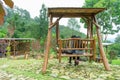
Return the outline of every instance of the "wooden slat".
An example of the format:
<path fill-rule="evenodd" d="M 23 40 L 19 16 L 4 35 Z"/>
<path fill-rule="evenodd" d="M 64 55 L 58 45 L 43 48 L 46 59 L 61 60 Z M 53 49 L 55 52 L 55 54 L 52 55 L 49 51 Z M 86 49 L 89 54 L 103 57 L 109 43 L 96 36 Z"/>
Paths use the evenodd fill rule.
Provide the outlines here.
<path fill-rule="evenodd" d="M 75 38 L 68 38 L 66 39 L 58 39 L 60 40 L 64 40 L 62 41 L 67 40 L 80 40 L 87 41 L 91 41 L 95 39 L 87 39 Z"/>
<path fill-rule="evenodd" d="M 93 48 L 63 48 L 60 50 L 93 50 Z"/>
<path fill-rule="evenodd" d="M 86 53 L 82 54 L 64 54 L 64 53 L 60 56 L 65 57 L 70 57 L 83 56 L 93 56 L 93 54 Z"/>

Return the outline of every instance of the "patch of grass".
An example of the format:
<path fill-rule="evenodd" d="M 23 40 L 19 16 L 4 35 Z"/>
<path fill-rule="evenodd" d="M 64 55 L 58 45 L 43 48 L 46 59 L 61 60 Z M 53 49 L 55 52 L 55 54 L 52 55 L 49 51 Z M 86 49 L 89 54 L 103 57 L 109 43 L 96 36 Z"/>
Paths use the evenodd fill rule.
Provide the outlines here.
<path fill-rule="evenodd" d="M 23 75 L 23 76 L 32 78 L 36 80 L 100 80 L 98 79 L 103 80 L 119 80 L 120 78 L 120 66 L 118 65 L 110 65 L 111 69 L 111 71 L 105 71 L 105 69 L 103 65 L 103 64 L 92 62 L 90 63 L 86 62 L 82 62 L 82 60 L 78 66 L 74 66 L 74 64 L 73 62 L 70 66 L 70 64 L 68 64 L 68 58 L 63 58 L 61 63 L 59 63 L 57 59 L 49 59 L 48 63 L 49 63 L 47 67 L 47 71 L 46 74 L 42 74 L 42 71 L 41 71 L 43 64 L 43 60 L 30 59 L 26 60 L 22 59 L 17 60 L 5 59 L 0 59 L 0 70 L 3 70 L 9 73 L 11 73 L 17 75 Z"/>
<path fill-rule="evenodd" d="M 115 65 L 120 65 L 120 59 L 116 60 L 112 60 L 112 64 Z"/>
<path fill-rule="evenodd" d="M 17 75 L 23 75 L 27 77 L 33 78 L 39 80 L 49 80 L 47 79 L 52 80 L 61 80 L 61 79 L 53 77 L 51 77 L 49 71 L 48 73 L 43 75 L 41 71 L 42 67 L 43 60 L 30 59 L 26 60 L 20 59 L 22 60 L 15 60 L 1 59 L 0 64 L 1 68 L 0 69 L 1 69 L 9 73 L 11 73 Z M 2 67 L 5 66 L 7 67 Z"/>

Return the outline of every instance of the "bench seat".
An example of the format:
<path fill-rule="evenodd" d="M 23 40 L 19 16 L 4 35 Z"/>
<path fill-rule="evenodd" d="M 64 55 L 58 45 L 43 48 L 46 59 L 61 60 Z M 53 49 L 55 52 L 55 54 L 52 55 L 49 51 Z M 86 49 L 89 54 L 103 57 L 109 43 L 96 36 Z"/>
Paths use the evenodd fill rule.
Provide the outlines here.
<path fill-rule="evenodd" d="M 69 54 L 63 53 L 60 55 L 63 57 L 71 57 L 84 56 L 88 57 L 87 56 L 89 57 L 94 55 L 92 54 L 87 53 L 79 54 L 75 54 L 77 53 L 73 54 Z"/>

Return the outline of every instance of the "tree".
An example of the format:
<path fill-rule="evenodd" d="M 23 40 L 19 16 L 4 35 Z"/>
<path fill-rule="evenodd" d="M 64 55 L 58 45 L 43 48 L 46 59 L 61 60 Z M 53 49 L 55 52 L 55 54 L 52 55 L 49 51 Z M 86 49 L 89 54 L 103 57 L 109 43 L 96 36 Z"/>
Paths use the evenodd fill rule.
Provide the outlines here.
<path fill-rule="evenodd" d="M 120 11 L 120 7 L 119 9 L 120 5 L 119 6 L 120 2 L 119 0 L 85 0 L 85 5 L 82 7 L 90 8 L 94 8 L 92 7 L 97 8 L 95 7 L 99 8 L 103 7 L 101 8 L 106 8 L 108 9 L 103 12 L 97 15 L 97 18 L 98 22 L 101 26 L 101 31 L 105 36 L 105 41 L 107 39 L 107 35 L 109 34 L 113 34 L 118 32 L 120 29 L 120 22 L 119 24 L 120 20 L 120 14 L 119 16 Z"/>
<path fill-rule="evenodd" d="M 24 38 L 27 38 L 32 37 L 31 34 L 32 36 L 31 29 L 33 27 L 32 23 L 35 22 L 31 19 L 29 12 L 26 10 L 24 10 L 20 8 L 16 7 L 16 9 L 14 11 L 16 16 L 14 16 L 16 19 L 15 23 L 16 25 L 15 29 L 16 27 L 15 31 L 15 35 L 14 33 L 13 37 L 22 38 L 20 37 Z M 32 22 L 32 21 L 33 21 L 34 22 Z"/>
<path fill-rule="evenodd" d="M 4 17 L 7 13 L 7 12 L 4 6 L 2 1 L 0 0 L 0 25 L 4 23 Z M 5 4 L 11 8 L 13 8 L 14 3 L 13 2 L 12 0 L 3 0 Z"/>
<path fill-rule="evenodd" d="M 8 31 L 8 35 L 9 33 L 8 37 L 14 37 L 19 38 L 20 37 L 24 38 L 23 37 L 30 37 L 30 32 L 27 31 L 30 31 L 30 27 L 33 26 L 28 24 L 30 24 L 30 20 L 31 20 L 29 12 L 25 10 L 19 8 L 15 6 L 13 10 L 11 10 L 8 8 L 7 12 L 8 10 L 8 14 L 5 18 L 5 20 L 8 25 L 7 24 Z M 29 33 L 29 36 L 28 35 Z"/>
<path fill-rule="evenodd" d="M 38 26 L 35 27 L 35 36 L 37 39 L 44 38 L 45 38 L 47 34 L 48 24 L 47 10 L 47 9 L 44 4 L 42 4 L 42 8 L 41 8 L 39 17 L 35 17 L 35 19 L 34 19 L 36 22 Z"/>
<path fill-rule="evenodd" d="M 8 14 L 9 15 L 5 16 L 5 24 L 1 25 L 3 26 L 6 26 L 8 29 L 8 33 L 11 33 L 7 36 L 9 37 L 22 38 L 28 38 L 32 37 L 30 38 L 35 38 L 40 40 L 40 38 L 45 39 L 47 33 L 48 25 L 47 10 L 45 6 L 46 5 L 42 5 L 42 9 L 40 11 L 40 16 L 33 19 L 31 18 L 29 12 L 26 10 L 16 7 L 18 6 L 13 7 L 15 8 L 11 10 L 10 8 L 7 8 Z M 13 29 L 10 29 L 11 28 Z"/>
<path fill-rule="evenodd" d="M 79 31 L 80 25 L 79 25 L 77 20 L 74 18 L 70 18 L 68 21 L 68 27 L 72 28 L 71 29 Z"/>
<path fill-rule="evenodd" d="M 75 34 L 76 35 L 82 37 L 80 38 L 85 38 L 87 36 L 85 34 L 75 30 L 73 30 L 70 28 L 63 25 L 60 25 L 59 29 L 60 27 L 60 37 L 63 38 L 70 38 L 73 34 L 74 32 Z"/>
<path fill-rule="evenodd" d="M 8 14 L 9 15 L 5 16 L 5 25 L 3 24 L 2 26 L 6 26 L 8 29 L 8 33 L 11 33 L 7 36 L 9 37 L 22 38 L 29 38 L 27 37 L 31 38 L 29 37 L 35 38 L 39 40 L 41 39 L 45 39 L 46 35 L 47 35 L 48 23 L 47 10 L 44 4 L 43 3 L 41 10 L 40 9 L 40 13 L 39 17 L 37 17 L 33 19 L 31 18 L 29 12 L 26 10 L 20 8 L 19 9 L 16 5 L 12 11 L 10 8 L 7 8 Z"/>

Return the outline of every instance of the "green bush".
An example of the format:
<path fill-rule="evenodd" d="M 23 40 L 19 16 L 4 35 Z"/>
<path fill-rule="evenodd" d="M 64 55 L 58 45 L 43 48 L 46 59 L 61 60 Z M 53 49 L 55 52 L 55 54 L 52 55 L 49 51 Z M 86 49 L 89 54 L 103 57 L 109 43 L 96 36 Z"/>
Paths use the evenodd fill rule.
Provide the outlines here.
<path fill-rule="evenodd" d="M 120 43 L 116 43 L 112 44 L 109 48 L 110 51 L 115 51 L 115 54 L 117 54 L 117 56 L 120 55 Z"/>

